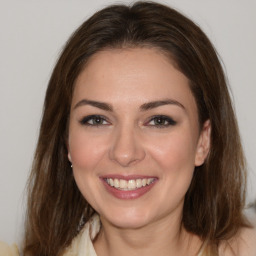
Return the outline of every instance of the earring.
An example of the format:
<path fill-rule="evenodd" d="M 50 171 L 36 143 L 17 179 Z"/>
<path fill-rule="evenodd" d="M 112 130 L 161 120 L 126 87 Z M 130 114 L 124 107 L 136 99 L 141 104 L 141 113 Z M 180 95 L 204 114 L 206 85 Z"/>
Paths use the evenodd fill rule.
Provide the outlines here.
<path fill-rule="evenodd" d="M 73 165 L 71 163 L 71 168 L 73 168 Z"/>
<path fill-rule="evenodd" d="M 77 228 L 77 232 L 79 233 L 79 232 L 84 226 L 86 222 L 86 217 L 85 219 L 84 212 L 80 220 Z"/>

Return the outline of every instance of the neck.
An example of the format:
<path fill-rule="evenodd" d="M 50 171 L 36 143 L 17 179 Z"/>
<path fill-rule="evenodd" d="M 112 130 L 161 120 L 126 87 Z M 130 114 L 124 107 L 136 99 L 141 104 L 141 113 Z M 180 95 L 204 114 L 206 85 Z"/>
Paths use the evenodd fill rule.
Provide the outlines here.
<path fill-rule="evenodd" d="M 162 256 L 184 256 L 196 256 L 201 244 L 200 238 L 188 232 L 182 227 L 180 218 L 177 218 L 168 216 L 146 226 L 135 229 L 123 229 L 115 226 L 101 218 L 102 224 L 102 229 L 94 242 L 94 246 L 98 256 L 130 256 L 134 255 L 149 256 L 161 255 Z"/>

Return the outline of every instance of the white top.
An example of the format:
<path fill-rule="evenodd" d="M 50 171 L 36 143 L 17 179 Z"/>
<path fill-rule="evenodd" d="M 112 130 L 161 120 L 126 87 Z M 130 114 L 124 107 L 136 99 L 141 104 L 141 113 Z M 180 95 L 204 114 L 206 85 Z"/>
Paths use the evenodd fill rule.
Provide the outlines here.
<path fill-rule="evenodd" d="M 94 249 L 92 241 L 95 238 L 98 233 L 100 229 L 100 221 L 99 216 L 95 214 L 85 225 L 78 235 L 74 238 L 71 244 L 65 251 L 63 255 L 64 256 L 97 256 L 97 255 Z"/>

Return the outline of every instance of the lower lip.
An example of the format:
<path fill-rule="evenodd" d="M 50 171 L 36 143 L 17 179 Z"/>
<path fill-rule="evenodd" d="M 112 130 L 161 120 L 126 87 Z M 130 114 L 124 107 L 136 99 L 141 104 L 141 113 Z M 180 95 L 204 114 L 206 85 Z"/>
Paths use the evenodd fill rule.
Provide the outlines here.
<path fill-rule="evenodd" d="M 103 178 L 102 180 L 104 185 L 108 192 L 114 196 L 115 197 L 119 199 L 127 199 L 125 200 L 132 199 L 136 199 L 142 196 L 149 191 L 150 191 L 157 181 L 156 180 L 152 183 L 143 187 L 133 190 L 119 190 L 114 187 L 110 186 Z"/>

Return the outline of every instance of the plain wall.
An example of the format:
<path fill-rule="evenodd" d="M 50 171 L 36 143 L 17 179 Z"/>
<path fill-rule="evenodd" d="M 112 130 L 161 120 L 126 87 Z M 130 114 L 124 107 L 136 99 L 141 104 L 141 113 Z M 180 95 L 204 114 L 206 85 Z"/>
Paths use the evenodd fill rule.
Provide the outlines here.
<path fill-rule="evenodd" d="M 26 197 L 24 192 L 36 145 L 44 97 L 48 80 L 61 48 L 72 32 L 87 18 L 95 11 L 111 3 L 127 3 L 131 1 L 116 1 L 96 0 L 92 1 L 80 0 L 46 0 L 42 1 L 24 0 L 0 0 L 0 121 L 0 167 L 0 239 L 10 243 L 20 241 L 22 237 Z M 256 106 L 256 77 L 255 73 L 256 65 L 256 15 L 256 0 L 217 0 L 213 1 L 207 0 L 167 0 L 160 1 L 178 9 L 198 23 L 213 42 L 223 60 L 232 91 L 243 143 L 249 167 L 248 202 L 256 199 L 256 160 L 255 156 L 256 150 L 256 120 L 255 116 Z"/>

